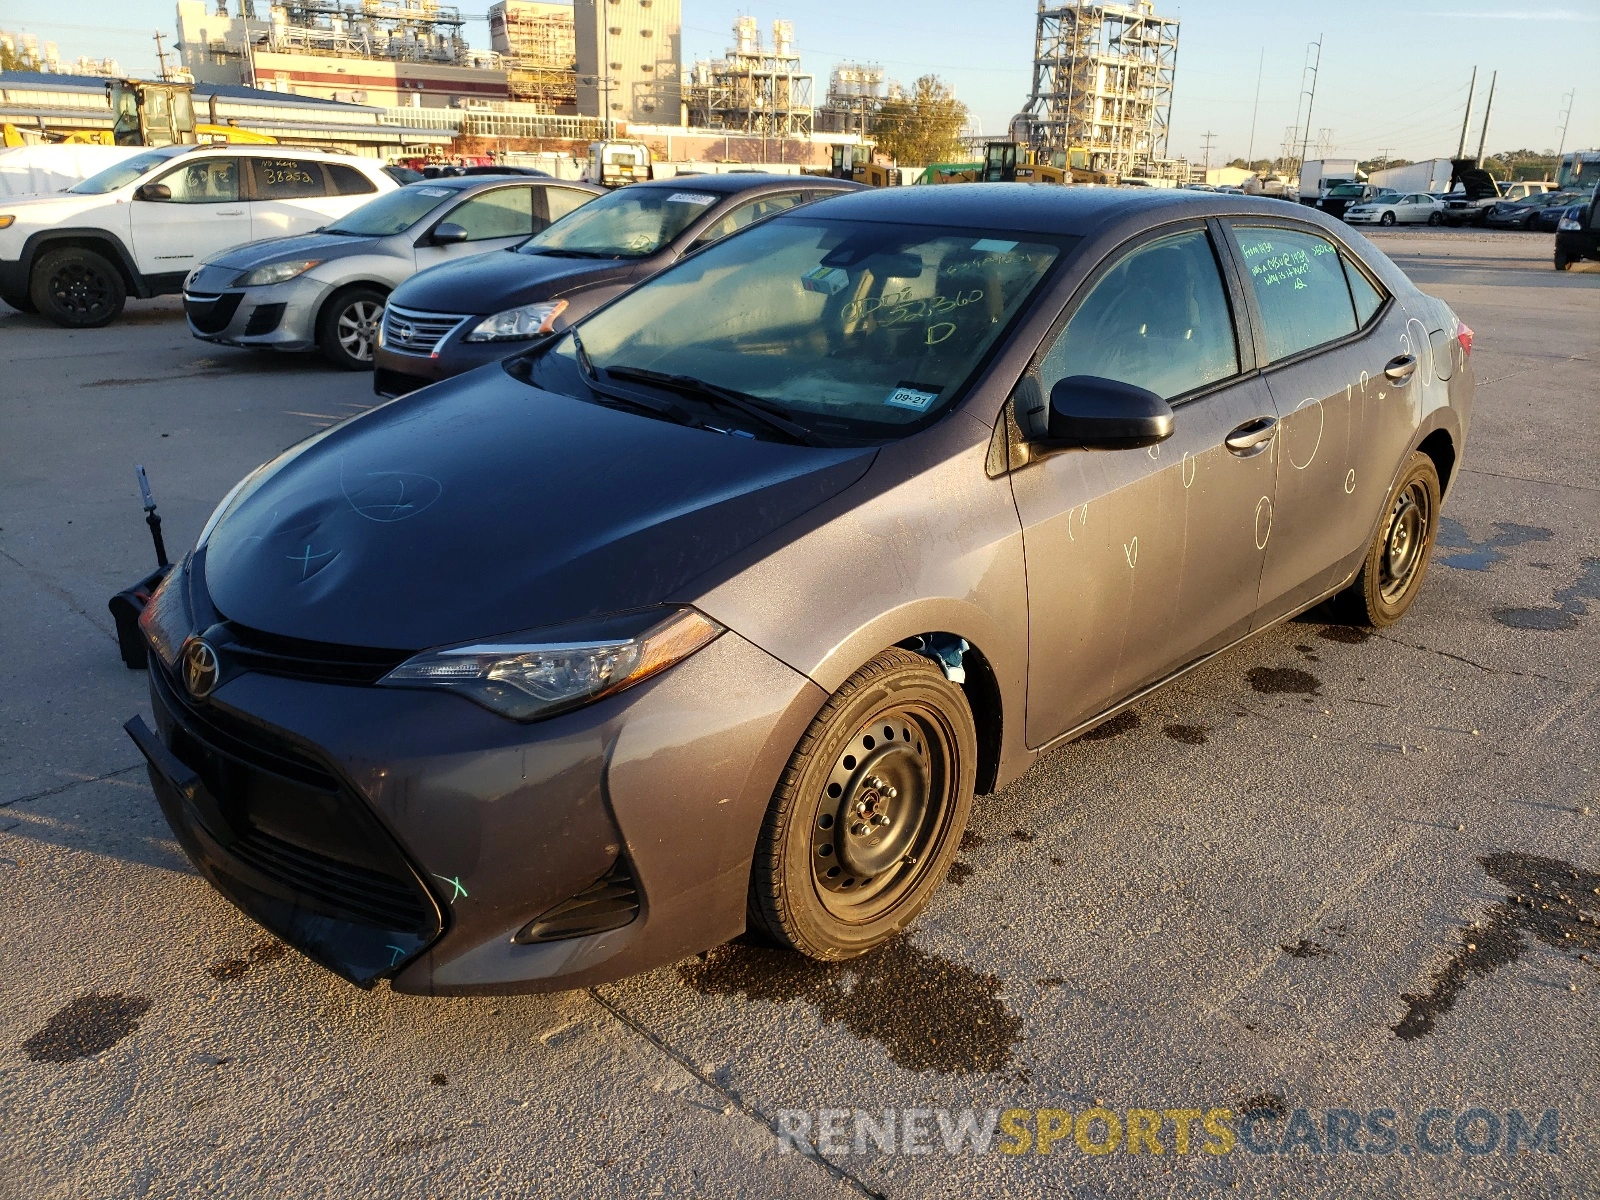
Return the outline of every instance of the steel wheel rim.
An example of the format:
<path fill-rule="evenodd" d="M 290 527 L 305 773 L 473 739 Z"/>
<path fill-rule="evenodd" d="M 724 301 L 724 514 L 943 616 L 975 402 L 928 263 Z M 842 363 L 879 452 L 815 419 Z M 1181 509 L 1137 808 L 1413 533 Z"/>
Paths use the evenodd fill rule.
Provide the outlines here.
<path fill-rule="evenodd" d="M 65 311 L 88 317 L 95 317 L 109 305 L 111 290 L 109 282 L 98 272 L 79 264 L 68 264 L 57 270 L 50 280 L 50 294 L 57 307 Z"/>
<path fill-rule="evenodd" d="M 954 732 L 940 713 L 918 703 L 882 711 L 855 732 L 836 756 L 813 815 L 810 845 L 813 886 L 824 907 L 835 917 L 853 924 L 878 919 L 909 895 L 927 864 L 937 856 L 954 804 L 954 782 L 957 777 Z"/>
<path fill-rule="evenodd" d="M 378 327 L 383 311 L 383 305 L 369 301 L 361 300 L 345 307 L 337 321 L 337 339 L 342 349 L 353 358 L 362 361 L 369 361 L 373 359 Z"/>
<path fill-rule="evenodd" d="M 1416 579 L 1426 550 L 1431 524 L 1431 505 L 1429 493 L 1421 480 L 1413 480 L 1398 495 L 1390 513 L 1380 568 L 1380 596 L 1386 604 L 1394 605 L 1403 597 Z"/>

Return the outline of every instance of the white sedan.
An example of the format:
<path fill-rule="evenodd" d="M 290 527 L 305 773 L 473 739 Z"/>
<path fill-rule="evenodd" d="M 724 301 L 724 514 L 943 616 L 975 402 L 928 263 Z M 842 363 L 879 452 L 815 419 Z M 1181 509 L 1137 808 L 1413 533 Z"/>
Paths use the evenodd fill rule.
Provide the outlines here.
<path fill-rule="evenodd" d="M 1363 223 L 1389 226 L 1405 223 L 1422 223 L 1430 225 L 1443 224 L 1445 205 L 1443 197 L 1424 193 L 1416 193 L 1385 197 L 1364 202 L 1347 208 L 1342 217 L 1349 223 Z"/>

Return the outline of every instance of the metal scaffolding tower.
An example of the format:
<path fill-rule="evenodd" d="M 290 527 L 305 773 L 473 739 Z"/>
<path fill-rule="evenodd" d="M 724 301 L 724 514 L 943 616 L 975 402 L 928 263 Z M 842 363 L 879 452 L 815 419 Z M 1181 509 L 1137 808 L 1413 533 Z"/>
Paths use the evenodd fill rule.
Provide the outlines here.
<path fill-rule="evenodd" d="M 1039 0 L 1032 94 L 1015 124 L 1033 146 L 1044 151 L 1087 150 L 1093 168 L 1120 174 L 1166 159 L 1180 21 L 1156 15 L 1149 0 L 1126 5 L 1082 2 L 1050 6 Z"/>
<path fill-rule="evenodd" d="M 576 113 L 577 99 L 575 29 L 572 6 L 565 4 L 520 2 L 516 0 L 501 0 L 488 8 L 492 49 L 499 53 L 507 73 L 511 100 L 536 104 L 549 113 Z"/>
<path fill-rule="evenodd" d="M 793 22 L 778 20 L 773 23 L 774 45 L 770 50 L 763 46 L 757 19 L 746 15 L 735 19 L 733 45 L 722 60 L 696 62 L 687 95 L 690 124 L 763 136 L 806 137 L 814 131 L 813 76 L 800 72 L 800 56 L 794 48 Z"/>

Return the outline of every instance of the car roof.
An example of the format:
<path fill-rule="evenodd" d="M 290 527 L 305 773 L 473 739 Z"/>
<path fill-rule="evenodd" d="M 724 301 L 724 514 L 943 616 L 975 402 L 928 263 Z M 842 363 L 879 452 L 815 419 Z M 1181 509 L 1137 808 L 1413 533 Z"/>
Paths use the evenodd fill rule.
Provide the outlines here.
<path fill-rule="evenodd" d="M 319 161 L 358 164 L 365 163 L 371 170 L 380 170 L 385 164 L 379 160 L 350 153 L 292 144 L 206 143 L 187 147 L 185 153 L 223 153 L 232 156 L 259 157 L 284 157 L 311 158 Z"/>
<path fill-rule="evenodd" d="M 827 177 L 771 173 L 740 172 L 724 174 L 693 174 L 630 184 L 630 188 L 662 188 L 679 189 L 690 187 L 697 191 L 722 195 L 733 195 L 752 190 L 777 186 L 790 187 L 800 186 L 826 188 L 842 191 L 853 191 L 865 186 Z"/>

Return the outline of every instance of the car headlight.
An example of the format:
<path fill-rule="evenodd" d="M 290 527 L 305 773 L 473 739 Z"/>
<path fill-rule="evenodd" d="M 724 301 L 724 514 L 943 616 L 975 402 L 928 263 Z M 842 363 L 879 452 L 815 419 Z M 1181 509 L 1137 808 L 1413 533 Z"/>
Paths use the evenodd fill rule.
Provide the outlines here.
<path fill-rule="evenodd" d="M 404 687 L 437 687 L 457 692 L 498 713 L 520 721 L 532 721 L 575 708 L 636 685 L 693 654 L 724 632 L 724 628 L 692 608 L 681 608 L 635 636 L 576 641 L 481 643 L 426 652 L 407 660 L 380 680 L 380 685 Z"/>
<path fill-rule="evenodd" d="M 525 339 L 552 332 L 554 322 L 568 306 L 569 301 L 563 299 L 530 304 L 506 310 L 486 318 L 478 324 L 464 340 L 470 342 L 482 342 Z"/>
<path fill-rule="evenodd" d="M 1581 223 L 1577 218 L 1570 216 L 1562 216 L 1558 223 L 1558 230 L 1563 231 L 1574 232 L 1581 231 Z"/>
<path fill-rule="evenodd" d="M 237 287 L 264 286 L 284 282 L 300 275 L 319 264 L 323 260 L 310 259 L 306 260 L 294 260 L 266 265 L 245 273 L 236 278 L 230 286 Z"/>

